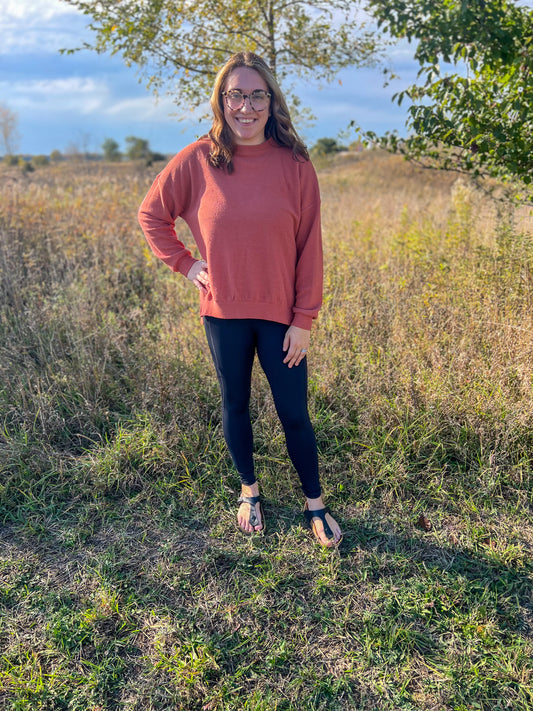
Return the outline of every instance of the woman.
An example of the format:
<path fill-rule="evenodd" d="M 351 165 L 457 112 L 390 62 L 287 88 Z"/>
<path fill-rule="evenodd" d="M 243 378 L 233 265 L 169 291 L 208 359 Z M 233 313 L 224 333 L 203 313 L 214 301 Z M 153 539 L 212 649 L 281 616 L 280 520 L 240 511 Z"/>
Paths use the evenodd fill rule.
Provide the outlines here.
<path fill-rule="evenodd" d="M 320 221 L 320 199 L 317 179 L 306 149 L 294 129 L 281 90 L 264 60 L 248 51 L 232 56 L 216 76 L 211 102 L 214 120 L 209 134 L 179 152 L 156 179 L 139 210 L 139 221 L 153 252 L 174 270 L 186 276 L 200 291 L 201 313 L 221 390 L 224 435 L 242 486 L 237 517 L 239 528 L 248 533 L 265 530 L 265 519 L 254 472 L 252 431 L 249 409 L 252 364 L 256 353 L 270 385 L 277 411 L 284 429 L 289 455 L 298 473 L 306 499 L 305 514 L 317 540 L 325 546 L 336 546 L 342 538 L 340 528 L 325 506 L 321 496 L 316 441 L 307 410 L 307 359 L 312 321 L 318 314 L 322 297 L 322 255 Z M 174 226 L 178 216 L 187 222 L 203 259 L 196 260 L 177 237 Z"/>

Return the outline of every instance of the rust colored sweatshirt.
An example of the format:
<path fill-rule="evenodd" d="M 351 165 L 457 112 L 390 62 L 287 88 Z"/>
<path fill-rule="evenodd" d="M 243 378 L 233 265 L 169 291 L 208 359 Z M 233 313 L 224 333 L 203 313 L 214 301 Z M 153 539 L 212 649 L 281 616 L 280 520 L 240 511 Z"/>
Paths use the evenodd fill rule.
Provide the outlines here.
<path fill-rule="evenodd" d="M 196 260 L 175 233 L 175 221 L 179 216 L 188 224 L 201 256 L 207 263 L 211 286 L 208 294 L 201 294 L 201 314 L 222 318 L 251 318 L 264 319 L 309 329 L 321 306 L 322 292 L 322 253 L 320 215 L 320 198 L 317 177 L 311 162 L 294 159 L 290 149 L 279 146 L 270 139 L 260 145 L 236 147 L 233 160 L 234 172 L 230 174 L 207 164 L 210 140 L 201 139 L 178 153 L 157 177 L 140 208 L 138 217 L 145 236 L 154 253 L 172 269 L 186 276 Z"/>

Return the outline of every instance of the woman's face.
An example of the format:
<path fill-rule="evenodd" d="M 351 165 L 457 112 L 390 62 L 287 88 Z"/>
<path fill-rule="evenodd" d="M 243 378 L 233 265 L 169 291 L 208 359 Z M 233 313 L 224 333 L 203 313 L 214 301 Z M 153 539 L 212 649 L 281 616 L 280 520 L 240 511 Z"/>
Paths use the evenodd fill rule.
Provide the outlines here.
<path fill-rule="evenodd" d="M 224 97 L 224 116 L 227 124 L 233 133 L 236 145 L 257 145 L 265 141 L 265 127 L 270 115 L 270 103 L 263 111 L 257 111 L 252 108 L 249 98 L 246 98 L 241 108 L 233 110 L 228 107 Z M 255 90 L 268 91 L 268 86 L 259 73 L 250 67 L 240 67 L 233 70 L 229 75 L 224 87 L 224 91 L 238 89 L 243 94 L 249 95 Z"/>

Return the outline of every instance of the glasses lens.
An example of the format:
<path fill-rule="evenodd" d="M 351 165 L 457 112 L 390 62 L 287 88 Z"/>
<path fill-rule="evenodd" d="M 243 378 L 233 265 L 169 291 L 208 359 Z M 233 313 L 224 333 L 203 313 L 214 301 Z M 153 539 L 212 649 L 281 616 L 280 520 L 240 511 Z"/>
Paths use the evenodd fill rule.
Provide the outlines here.
<path fill-rule="evenodd" d="M 250 100 L 253 108 L 257 110 L 262 110 L 267 107 L 268 99 L 268 93 L 262 90 L 258 90 L 251 93 Z"/>
<path fill-rule="evenodd" d="M 242 93 L 237 90 L 231 90 L 226 92 L 226 99 L 228 107 L 232 110 L 236 110 L 240 109 L 244 102 L 244 98 Z"/>

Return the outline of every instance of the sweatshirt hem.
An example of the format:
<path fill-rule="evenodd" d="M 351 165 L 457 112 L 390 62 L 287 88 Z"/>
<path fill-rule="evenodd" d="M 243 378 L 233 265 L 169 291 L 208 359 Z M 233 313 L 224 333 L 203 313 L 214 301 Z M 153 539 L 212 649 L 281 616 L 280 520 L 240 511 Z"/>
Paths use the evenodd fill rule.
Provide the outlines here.
<path fill-rule="evenodd" d="M 262 306 L 256 302 L 225 302 L 221 303 L 210 300 L 201 304 L 200 317 L 209 316 L 226 319 L 256 319 L 272 321 L 284 324 L 288 326 L 292 325 L 305 330 L 311 330 L 313 321 L 316 317 L 298 312 L 293 314 L 292 309 L 287 309 L 282 306 L 277 307 L 274 305 Z"/>
<path fill-rule="evenodd" d="M 201 316 L 211 316 L 219 318 L 236 319 L 253 318 L 263 320 L 268 320 L 290 325 L 292 321 L 292 313 L 282 306 L 277 308 L 275 305 L 262 306 L 256 302 L 243 302 L 239 301 L 219 303 L 211 300 L 202 302 L 201 312 Z"/>

